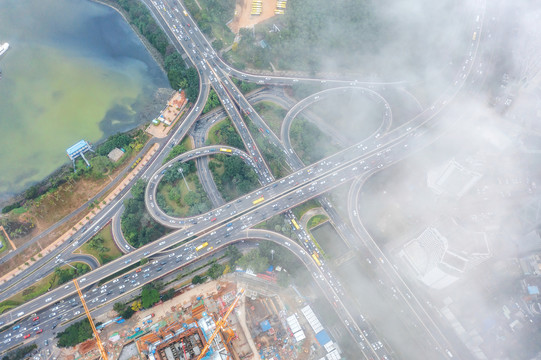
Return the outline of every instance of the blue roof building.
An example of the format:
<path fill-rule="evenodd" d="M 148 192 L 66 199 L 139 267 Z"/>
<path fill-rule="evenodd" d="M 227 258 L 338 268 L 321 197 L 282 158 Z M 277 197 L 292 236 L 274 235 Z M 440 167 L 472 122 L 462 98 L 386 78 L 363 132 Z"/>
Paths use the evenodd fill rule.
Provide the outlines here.
<path fill-rule="evenodd" d="M 265 332 L 271 329 L 271 326 L 269 321 L 267 320 L 260 322 L 260 326 L 263 332 Z"/>
<path fill-rule="evenodd" d="M 84 152 L 88 151 L 92 151 L 92 150 L 89 143 L 85 140 L 81 140 L 66 150 L 67 154 L 70 159 L 74 164 L 74 168 L 75 166 L 75 161 L 77 157 L 81 156 L 88 166 L 90 166 L 89 162 L 87 160 L 84 156 Z"/>
<path fill-rule="evenodd" d="M 324 346 L 332 340 L 330 338 L 324 329 L 316 334 L 316 338 L 320 345 L 323 346 Z"/>

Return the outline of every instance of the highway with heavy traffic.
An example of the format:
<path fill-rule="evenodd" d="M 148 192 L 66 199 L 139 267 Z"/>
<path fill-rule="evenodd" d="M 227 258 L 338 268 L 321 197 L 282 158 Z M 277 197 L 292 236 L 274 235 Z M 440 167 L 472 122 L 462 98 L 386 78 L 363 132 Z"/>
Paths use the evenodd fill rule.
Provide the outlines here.
<path fill-rule="evenodd" d="M 86 241 L 115 216 L 114 225 L 117 241 L 126 254 L 121 258 L 91 271 L 78 279 L 92 312 L 105 308 L 129 291 L 133 291 L 169 272 L 192 263 L 230 244 L 247 239 L 259 239 L 273 241 L 291 250 L 307 267 L 355 341 L 364 357 L 390 357 L 393 351 L 384 346 L 361 315 L 352 312 L 355 307 L 344 295 L 343 287 L 323 261 L 316 263 L 311 255 L 319 252 L 303 228 L 297 230 L 300 244 L 273 232 L 249 229 L 255 225 L 285 211 L 287 219 L 295 220 L 290 208 L 317 197 L 336 224 L 340 224 L 352 242 L 363 240 L 373 254 L 385 259 L 384 255 L 374 242 L 366 241 L 370 237 L 361 225 L 354 222 L 356 235 L 339 217 L 323 194 L 334 188 L 354 179 L 364 179 L 432 142 L 438 135 L 440 114 L 461 89 L 474 63 L 475 53 L 466 58 L 456 80 L 433 105 L 405 124 L 391 129 L 392 113 L 389 105 L 376 90 L 379 86 L 400 86 L 401 82 L 369 83 L 353 80 L 307 79 L 252 75 L 233 69 L 219 58 L 190 16 L 184 16 L 182 5 L 173 1 L 144 1 L 176 48 L 186 53 L 200 74 L 200 95 L 184 120 L 174 132 L 160 143 L 160 149 L 116 199 L 100 210 L 91 227 L 79 230 L 70 239 L 19 276 L 6 282 L 0 290 L 0 301 L 27 287 L 60 264 L 77 259 L 73 251 Z M 289 128 L 293 119 L 301 110 L 334 92 L 346 91 L 353 88 L 385 105 L 380 128 L 369 137 L 314 164 L 305 166 L 295 153 L 289 140 Z M 204 214 L 188 218 L 178 218 L 165 214 L 155 202 L 157 186 L 164 173 L 176 163 L 196 159 L 204 188 L 212 192 L 217 192 L 208 169 L 208 157 L 217 153 L 241 157 L 257 174 L 263 187 L 226 204 L 219 195 L 210 195 L 215 208 Z M 44 330 L 51 331 L 83 315 L 73 284 L 69 283 L 51 291 L 0 316 L 0 325 L 5 327 L 0 335 L 0 351 L 4 351 L 23 341 L 31 341 Z M 257 113 L 228 76 L 263 85 L 291 85 L 298 82 L 317 83 L 336 88 L 324 90 L 305 99 L 290 110 L 283 125 L 280 140 Z M 203 147 L 203 136 L 195 142 L 199 147 L 161 165 L 169 150 L 186 136 L 200 117 L 211 87 L 215 90 L 227 114 L 243 140 L 247 152 L 221 145 Z M 139 177 L 148 181 L 144 197 L 148 212 L 158 222 L 176 231 L 139 249 L 132 249 L 119 233 L 118 217 L 131 187 Z M 388 273 L 395 281 L 402 297 L 442 355 L 448 358 L 448 348 L 456 352 L 457 344 L 448 340 L 445 334 L 410 291 L 394 268 L 388 265 Z M 247 117 L 266 134 L 266 138 L 284 153 L 288 164 L 294 172 L 285 178 L 275 181 L 242 117 Z M 96 285 L 103 279 L 137 263 L 142 257 L 152 260 L 140 270 L 135 269 L 102 285 Z M 472 41 L 472 48 L 477 49 L 481 36 Z M 355 189 L 359 188 L 359 180 L 355 180 Z M 214 114 L 215 120 L 222 115 Z"/>

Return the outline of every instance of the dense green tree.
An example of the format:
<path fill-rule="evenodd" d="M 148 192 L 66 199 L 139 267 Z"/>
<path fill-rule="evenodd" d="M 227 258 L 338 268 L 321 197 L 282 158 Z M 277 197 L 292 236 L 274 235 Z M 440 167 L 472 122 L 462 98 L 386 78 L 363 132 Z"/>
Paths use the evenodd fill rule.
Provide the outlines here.
<path fill-rule="evenodd" d="M 205 282 L 205 277 L 199 275 L 195 275 L 192 279 L 192 284 L 196 285 L 197 284 L 201 284 Z"/>
<path fill-rule="evenodd" d="M 119 314 L 120 314 L 126 309 L 126 305 L 125 304 L 120 302 L 115 302 L 113 306 L 113 310 Z"/>
<path fill-rule="evenodd" d="M 31 353 L 33 350 L 37 349 L 37 345 L 35 343 L 25 346 L 21 346 L 14 350 L 8 353 L 2 357 L 2 360 L 21 360 L 26 359 L 29 357 L 27 355 Z"/>
<path fill-rule="evenodd" d="M 145 308 L 150 308 L 156 303 L 160 301 L 160 296 L 159 291 L 154 288 L 151 284 L 148 284 L 143 287 L 141 294 L 141 305 Z"/>
<path fill-rule="evenodd" d="M 83 342 L 93 337 L 93 332 L 88 319 L 85 319 L 81 321 L 71 325 L 63 331 L 57 334 L 56 337 L 58 338 L 57 347 L 71 347 L 78 344 Z"/>
<path fill-rule="evenodd" d="M 165 301 L 169 300 L 173 298 L 175 294 L 175 290 L 172 288 L 169 289 L 161 295 L 161 299 L 164 301 Z"/>
<path fill-rule="evenodd" d="M 139 180 L 131 189 L 132 198 L 125 200 L 124 204 L 125 208 L 121 220 L 121 225 L 123 233 L 127 241 L 133 246 L 137 248 L 157 239 L 165 235 L 169 230 L 155 222 L 146 211 L 146 208 L 144 202 L 144 193 L 146 184 L 143 180 Z"/>
<path fill-rule="evenodd" d="M 242 254 L 238 248 L 234 245 L 229 245 L 226 250 L 225 254 L 229 259 L 230 264 L 233 266 L 237 260 L 241 258 L 242 256 Z"/>
<path fill-rule="evenodd" d="M 211 278 L 212 279 L 214 280 L 218 278 L 222 275 L 225 268 L 225 266 L 219 263 L 215 262 L 210 266 L 210 267 L 207 273 Z"/>

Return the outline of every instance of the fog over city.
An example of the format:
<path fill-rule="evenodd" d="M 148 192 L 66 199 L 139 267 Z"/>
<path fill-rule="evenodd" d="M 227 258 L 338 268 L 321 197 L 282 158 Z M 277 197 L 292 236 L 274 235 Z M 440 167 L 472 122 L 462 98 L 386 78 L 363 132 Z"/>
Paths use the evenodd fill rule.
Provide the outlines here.
<path fill-rule="evenodd" d="M 19 342 L 58 338 L 62 348 L 73 348 L 99 334 L 90 328 L 66 331 L 73 318 L 93 317 L 109 350 L 131 342 L 134 353 L 153 359 L 191 358 L 201 358 L 212 342 L 214 359 L 232 343 L 239 358 L 326 359 L 541 359 L 541 59 L 541 7 L 532 0 L 342 0 L 278 0 L 265 16 L 266 0 L 237 1 L 193 0 L 110 1 L 121 8 L 162 59 L 172 89 L 162 89 L 171 98 L 148 124 L 129 133 L 115 135 L 93 149 L 84 139 L 66 150 L 73 167 L 25 192 L 0 218 L 18 247 L 0 256 L 0 270 L 5 271 L 0 290 L 0 354 L 15 348 Z M 63 279 L 38 294 L 37 285 L 47 275 Z M 208 340 L 214 328 L 222 328 L 221 340 Z M 45 342 L 48 355 L 67 354 Z M 92 315 L 79 304 L 79 295 L 90 305 Z M 89 210 L 71 223 L 68 218 L 82 209 Z M 75 292 L 74 277 L 85 294 Z M 66 269 L 70 262 L 78 262 L 79 268 Z M 79 191 L 84 199 L 71 199 Z"/>
<path fill-rule="evenodd" d="M 375 90 L 389 100 L 393 114 L 392 128 L 396 128 L 420 113 L 441 104 L 440 96 L 455 84 L 463 82 L 458 92 L 443 106 L 437 116 L 422 127 L 426 132 L 418 147 L 400 161 L 394 149 L 387 157 L 393 165 L 371 176 L 361 187 L 358 199 L 360 221 L 352 220 L 352 227 L 364 226 L 431 314 L 446 321 L 444 328 L 462 341 L 473 358 L 500 359 L 530 359 L 541 355 L 537 340 L 540 331 L 539 270 L 535 257 L 541 252 L 541 240 L 538 233 L 540 204 L 538 196 L 539 174 L 540 83 L 541 57 L 540 29 L 541 9 L 530 1 L 500 1 L 486 2 L 426 1 L 384 1 L 374 5 L 378 20 L 383 19 L 380 36 L 372 52 L 358 57 L 358 71 L 380 81 L 404 81 L 404 85 Z M 375 308 L 376 319 L 372 319 L 395 348 L 408 349 L 405 333 L 393 334 L 391 329 L 397 327 L 420 333 L 391 313 L 400 311 L 386 307 Z M 369 293 L 364 291 L 359 302 L 368 307 L 393 293 Z M 359 120 L 370 122 L 369 110 L 348 115 L 349 124 L 344 131 L 355 129 Z M 346 113 L 339 105 L 355 106 L 354 95 L 338 103 L 338 114 Z M 347 198 L 345 188 L 340 199 L 344 213 L 355 199 Z M 325 65 L 329 72 L 338 72 L 338 66 L 330 58 Z M 358 272 L 345 280 L 349 284 L 361 283 Z M 341 24 L 329 24 L 329 32 L 335 31 Z M 367 133 L 346 136 L 364 138 Z M 413 350 L 404 354 L 405 358 L 412 358 Z M 340 119 L 333 119 L 333 123 L 340 127 Z M 478 48 L 475 41 L 481 36 Z"/>

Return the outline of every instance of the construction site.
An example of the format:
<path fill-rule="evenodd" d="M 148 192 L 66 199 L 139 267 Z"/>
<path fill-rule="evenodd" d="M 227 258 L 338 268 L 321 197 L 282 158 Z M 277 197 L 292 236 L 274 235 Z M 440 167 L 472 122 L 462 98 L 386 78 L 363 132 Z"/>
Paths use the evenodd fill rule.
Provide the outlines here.
<path fill-rule="evenodd" d="M 133 360 L 137 359 L 164 360 L 193 360 L 206 359 L 210 360 L 257 359 L 318 359 L 340 359 L 336 348 L 327 336 L 323 340 L 314 330 L 322 330 L 314 327 L 311 320 L 302 316 L 307 306 L 301 298 L 289 288 L 284 289 L 269 281 L 244 274 L 230 274 L 221 281 L 210 281 L 199 286 L 188 285 L 178 289 L 174 298 L 139 312 L 129 320 L 119 322 L 113 311 L 108 313 L 109 320 L 98 328 L 101 341 L 99 345 L 94 338 L 61 355 L 66 359 L 92 359 L 105 353 L 108 359 Z"/>

